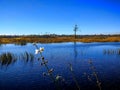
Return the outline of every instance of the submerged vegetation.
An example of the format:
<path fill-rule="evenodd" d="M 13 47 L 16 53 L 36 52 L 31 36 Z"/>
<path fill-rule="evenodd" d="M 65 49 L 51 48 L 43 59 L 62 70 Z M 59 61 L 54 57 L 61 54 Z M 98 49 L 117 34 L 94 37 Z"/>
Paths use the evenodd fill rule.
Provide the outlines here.
<path fill-rule="evenodd" d="M 27 35 L 15 36 L 1 35 L 0 38 L 0 42 L 1 44 L 10 43 L 14 43 L 20 45 L 25 45 L 27 43 L 34 43 L 32 42 L 41 43 L 49 43 L 64 42 L 76 42 L 74 41 L 79 42 L 120 42 L 120 37 L 119 33 L 118 35 L 76 35 L 76 39 L 74 36 L 75 35 L 61 35 L 51 34 L 49 35 Z"/>

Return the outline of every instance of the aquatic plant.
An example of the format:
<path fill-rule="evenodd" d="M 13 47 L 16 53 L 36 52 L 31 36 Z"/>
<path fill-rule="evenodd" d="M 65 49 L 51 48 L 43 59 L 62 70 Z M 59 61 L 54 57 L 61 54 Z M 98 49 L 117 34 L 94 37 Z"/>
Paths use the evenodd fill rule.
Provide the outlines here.
<path fill-rule="evenodd" d="M 2 46 L 1 42 L 0 44 L 0 48 Z"/>
<path fill-rule="evenodd" d="M 11 64 L 12 63 L 16 62 L 17 59 L 15 55 L 9 52 L 5 53 L 2 53 L 0 56 L 0 64 L 3 66 L 7 66 Z"/>
<path fill-rule="evenodd" d="M 33 54 L 26 51 L 18 55 L 16 54 L 14 54 L 10 52 L 5 52 L 1 54 L 0 55 L 0 65 L 3 66 L 8 66 L 14 63 L 19 60 L 24 60 L 27 64 L 29 62 L 33 62 L 34 58 L 34 55 Z"/>
<path fill-rule="evenodd" d="M 34 55 L 33 54 L 26 51 L 20 55 L 20 59 L 24 60 L 26 62 L 30 61 L 31 63 L 34 59 Z"/>
<path fill-rule="evenodd" d="M 95 66 L 94 67 L 93 63 L 91 59 L 87 62 L 90 64 L 90 68 L 92 71 L 92 75 L 95 77 L 97 86 L 98 86 L 99 90 L 101 90 L 101 83 L 98 77 L 98 75 L 96 71 Z M 89 75 L 87 76 L 89 80 L 92 80 Z"/>
<path fill-rule="evenodd" d="M 75 83 L 78 90 L 80 90 L 80 86 L 75 76 L 73 68 L 71 63 L 69 63 L 69 68 L 72 75 L 72 77 Z"/>
<path fill-rule="evenodd" d="M 48 64 L 48 60 L 45 60 L 44 56 L 42 54 L 43 50 L 44 52 L 44 47 L 41 47 L 39 48 L 36 43 L 32 44 L 36 47 L 35 52 L 35 54 L 39 54 L 41 56 L 37 59 L 40 60 L 41 60 L 41 65 L 45 67 L 47 71 L 48 72 L 43 72 L 44 77 L 45 76 L 49 76 L 55 85 L 55 87 L 57 90 L 61 90 L 61 88 L 62 88 L 60 84 L 64 82 L 64 78 L 60 75 L 55 75 L 53 74 L 54 70 L 53 68 L 49 68 Z"/>
<path fill-rule="evenodd" d="M 120 49 L 118 49 L 117 52 L 118 55 L 120 55 Z"/>
<path fill-rule="evenodd" d="M 22 42 L 16 42 L 15 45 L 19 45 L 23 46 L 27 45 L 27 42 L 23 41 L 25 42 L 20 41 Z"/>
<path fill-rule="evenodd" d="M 120 55 L 120 49 L 119 48 L 117 49 L 105 49 L 104 48 L 103 53 L 108 55 L 112 55 L 117 54 L 115 55 Z"/>

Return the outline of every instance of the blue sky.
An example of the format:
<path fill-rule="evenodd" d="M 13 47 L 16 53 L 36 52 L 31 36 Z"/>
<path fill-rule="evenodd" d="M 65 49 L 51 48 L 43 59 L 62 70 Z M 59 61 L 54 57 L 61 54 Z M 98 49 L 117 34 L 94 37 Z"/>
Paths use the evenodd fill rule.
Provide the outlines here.
<path fill-rule="evenodd" d="M 0 34 L 13 34 L 11 35 L 18 34 L 22 35 L 25 34 L 42 34 L 49 33 L 54 34 L 52 33 L 59 34 L 73 34 L 73 29 L 75 24 L 77 24 L 79 28 L 77 34 L 114 34 L 119 33 L 120 35 L 120 0 L 0 0 Z"/>

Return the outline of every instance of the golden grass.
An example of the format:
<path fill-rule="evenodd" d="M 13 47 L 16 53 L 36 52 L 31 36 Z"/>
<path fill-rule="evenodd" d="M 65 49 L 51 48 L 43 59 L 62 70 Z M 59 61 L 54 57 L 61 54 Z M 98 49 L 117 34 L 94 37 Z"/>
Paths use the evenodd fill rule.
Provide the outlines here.
<path fill-rule="evenodd" d="M 24 37 L 20 36 L 22 37 L 13 37 L 9 38 L 5 37 L 7 38 L 3 37 L 5 38 L 0 37 L 0 41 L 1 45 L 3 42 L 4 44 L 7 43 L 31 43 L 35 42 L 39 43 L 37 42 L 44 43 L 50 43 L 65 42 L 120 42 L 120 36 L 104 36 L 106 37 L 102 36 L 102 37 L 98 35 L 99 36 L 95 35 L 97 36 L 85 36 L 79 37 L 75 39 L 73 36 L 71 36 L 67 37 L 69 36 L 65 37 L 61 36 L 60 38 L 60 36 L 52 37 L 47 37 L 49 38 L 43 37 L 26 37 L 28 36 Z"/>

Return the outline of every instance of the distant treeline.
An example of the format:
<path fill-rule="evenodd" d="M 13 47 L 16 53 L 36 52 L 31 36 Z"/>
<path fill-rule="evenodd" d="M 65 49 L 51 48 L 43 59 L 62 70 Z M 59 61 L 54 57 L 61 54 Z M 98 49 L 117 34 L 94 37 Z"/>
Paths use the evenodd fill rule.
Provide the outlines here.
<path fill-rule="evenodd" d="M 27 37 L 27 38 L 31 37 L 29 38 L 34 37 L 32 38 L 36 37 L 34 38 L 39 38 L 42 37 L 40 38 L 53 37 L 74 37 L 74 35 L 69 35 L 61 34 L 63 35 L 53 34 L 48 34 L 40 35 L 36 35 L 32 34 L 34 35 L 0 35 L 0 38 L 14 38 Z M 113 36 L 117 37 L 120 37 L 120 34 L 106 34 L 108 35 L 104 34 L 96 34 L 94 35 L 77 35 L 78 39 L 80 37 L 96 37 L 94 36 L 101 37 L 112 37 L 110 36 L 115 37 Z"/>

